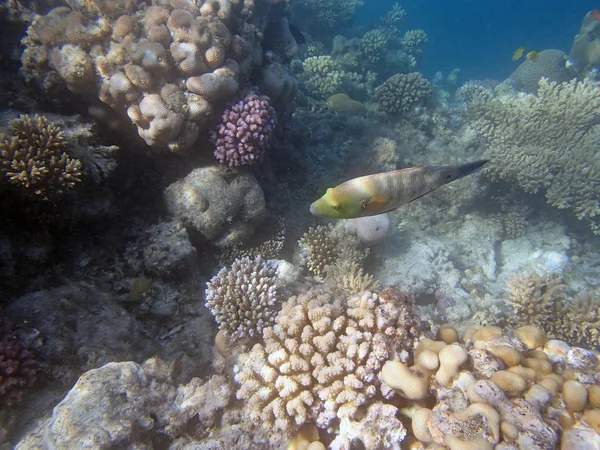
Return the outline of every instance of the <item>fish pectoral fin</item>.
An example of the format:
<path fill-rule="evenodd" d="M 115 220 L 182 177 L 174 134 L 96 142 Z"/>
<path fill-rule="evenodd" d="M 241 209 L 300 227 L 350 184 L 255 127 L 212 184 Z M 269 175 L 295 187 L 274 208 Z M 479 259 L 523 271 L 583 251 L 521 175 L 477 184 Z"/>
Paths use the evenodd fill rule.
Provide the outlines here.
<path fill-rule="evenodd" d="M 382 208 L 388 205 L 389 201 L 385 198 L 380 196 L 375 196 L 366 202 L 365 207 L 366 208 L 372 207 L 373 208 Z"/>

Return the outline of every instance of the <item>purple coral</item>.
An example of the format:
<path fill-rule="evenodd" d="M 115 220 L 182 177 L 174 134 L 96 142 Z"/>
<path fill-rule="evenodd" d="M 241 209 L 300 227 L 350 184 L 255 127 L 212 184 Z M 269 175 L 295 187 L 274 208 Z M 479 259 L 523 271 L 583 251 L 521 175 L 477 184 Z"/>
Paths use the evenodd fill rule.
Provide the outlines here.
<path fill-rule="evenodd" d="M 34 330 L 29 333 L 20 332 L 14 329 L 10 323 L 4 318 L 0 316 L 0 409 L 4 406 L 10 406 L 21 401 L 23 394 L 27 388 L 31 387 L 38 377 L 39 366 L 34 354 L 31 350 L 32 342 L 37 340 L 38 331 Z"/>
<path fill-rule="evenodd" d="M 262 158 L 271 140 L 276 125 L 275 112 L 270 105 L 267 97 L 250 94 L 223 112 L 217 131 L 212 133 L 212 139 L 216 147 L 214 154 L 221 164 L 225 164 L 231 167 L 253 164 Z"/>

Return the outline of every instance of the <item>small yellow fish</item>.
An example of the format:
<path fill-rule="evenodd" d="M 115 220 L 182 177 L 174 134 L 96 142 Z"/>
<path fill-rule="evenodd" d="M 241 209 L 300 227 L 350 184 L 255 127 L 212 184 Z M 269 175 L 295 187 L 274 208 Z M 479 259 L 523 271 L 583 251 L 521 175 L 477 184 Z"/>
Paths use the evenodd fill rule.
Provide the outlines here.
<path fill-rule="evenodd" d="M 519 47 L 514 53 L 512 57 L 512 60 L 515 61 L 519 60 L 523 55 L 525 50 L 524 47 Z"/>
<path fill-rule="evenodd" d="M 527 53 L 526 58 L 531 61 L 535 61 L 538 59 L 539 55 L 540 54 L 536 51 L 531 51 Z"/>
<path fill-rule="evenodd" d="M 333 188 L 329 188 L 322 197 L 311 204 L 309 212 L 318 217 L 337 219 L 349 219 L 382 214 L 396 209 L 401 205 L 411 202 L 441 186 L 476 172 L 482 168 L 488 161 L 483 160 L 459 165 L 416 167 L 364 176 L 349 180 Z"/>

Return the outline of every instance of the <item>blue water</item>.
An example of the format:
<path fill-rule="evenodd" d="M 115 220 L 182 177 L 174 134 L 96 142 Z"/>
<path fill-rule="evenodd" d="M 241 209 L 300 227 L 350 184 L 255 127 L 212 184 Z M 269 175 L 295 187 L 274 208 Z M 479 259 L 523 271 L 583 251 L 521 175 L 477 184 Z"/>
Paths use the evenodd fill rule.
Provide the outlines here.
<path fill-rule="evenodd" d="M 551 0 L 547 1 L 533 0 L 514 0 L 493 2 L 482 0 L 409 0 L 398 2 L 407 12 L 404 30 L 422 28 L 428 33 L 429 40 L 418 70 L 430 78 L 439 70 L 446 74 L 455 67 L 461 68 L 461 80 L 490 78 L 505 79 L 520 63 L 510 60 L 514 51 L 523 45 L 527 51 L 557 48 L 569 53 L 574 35 L 578 33 L 584 14 L 600 5 L 592 1 L 582 0 Z M 367 1 L 357 14 L 357 24 L 367 24 L 385 14 L 396 1 L 392 0 Z"/>

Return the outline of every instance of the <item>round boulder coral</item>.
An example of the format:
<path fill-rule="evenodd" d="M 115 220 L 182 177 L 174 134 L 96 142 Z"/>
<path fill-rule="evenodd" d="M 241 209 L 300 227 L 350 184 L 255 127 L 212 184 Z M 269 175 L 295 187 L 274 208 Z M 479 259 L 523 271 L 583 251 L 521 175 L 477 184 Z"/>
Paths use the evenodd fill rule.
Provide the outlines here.
<path fill-rule="evenodd" d="M 254 164 L 262 158 L 271 141 L 276 124 L 275 112 L 269 103 L 267 98 L 251 94 L 224 111 L 216 131 L 212 133 L 212 138 L 215 145 L 214 155 L 220 163 L 233 167 Z"/>
<path fill-rule="evenodd" d="M 552 82 L 561 83 L 572 78 L 567 69 L 565 63 L 567 58 L 564 52 L 560 50 L 549 49 L 541 51 L 536 59 L 527 59 L 511 74 L 510 79 L 515 82 L 515 87 L 520 91 L 537 94 L 539 80 L 544 77 Z"/>

